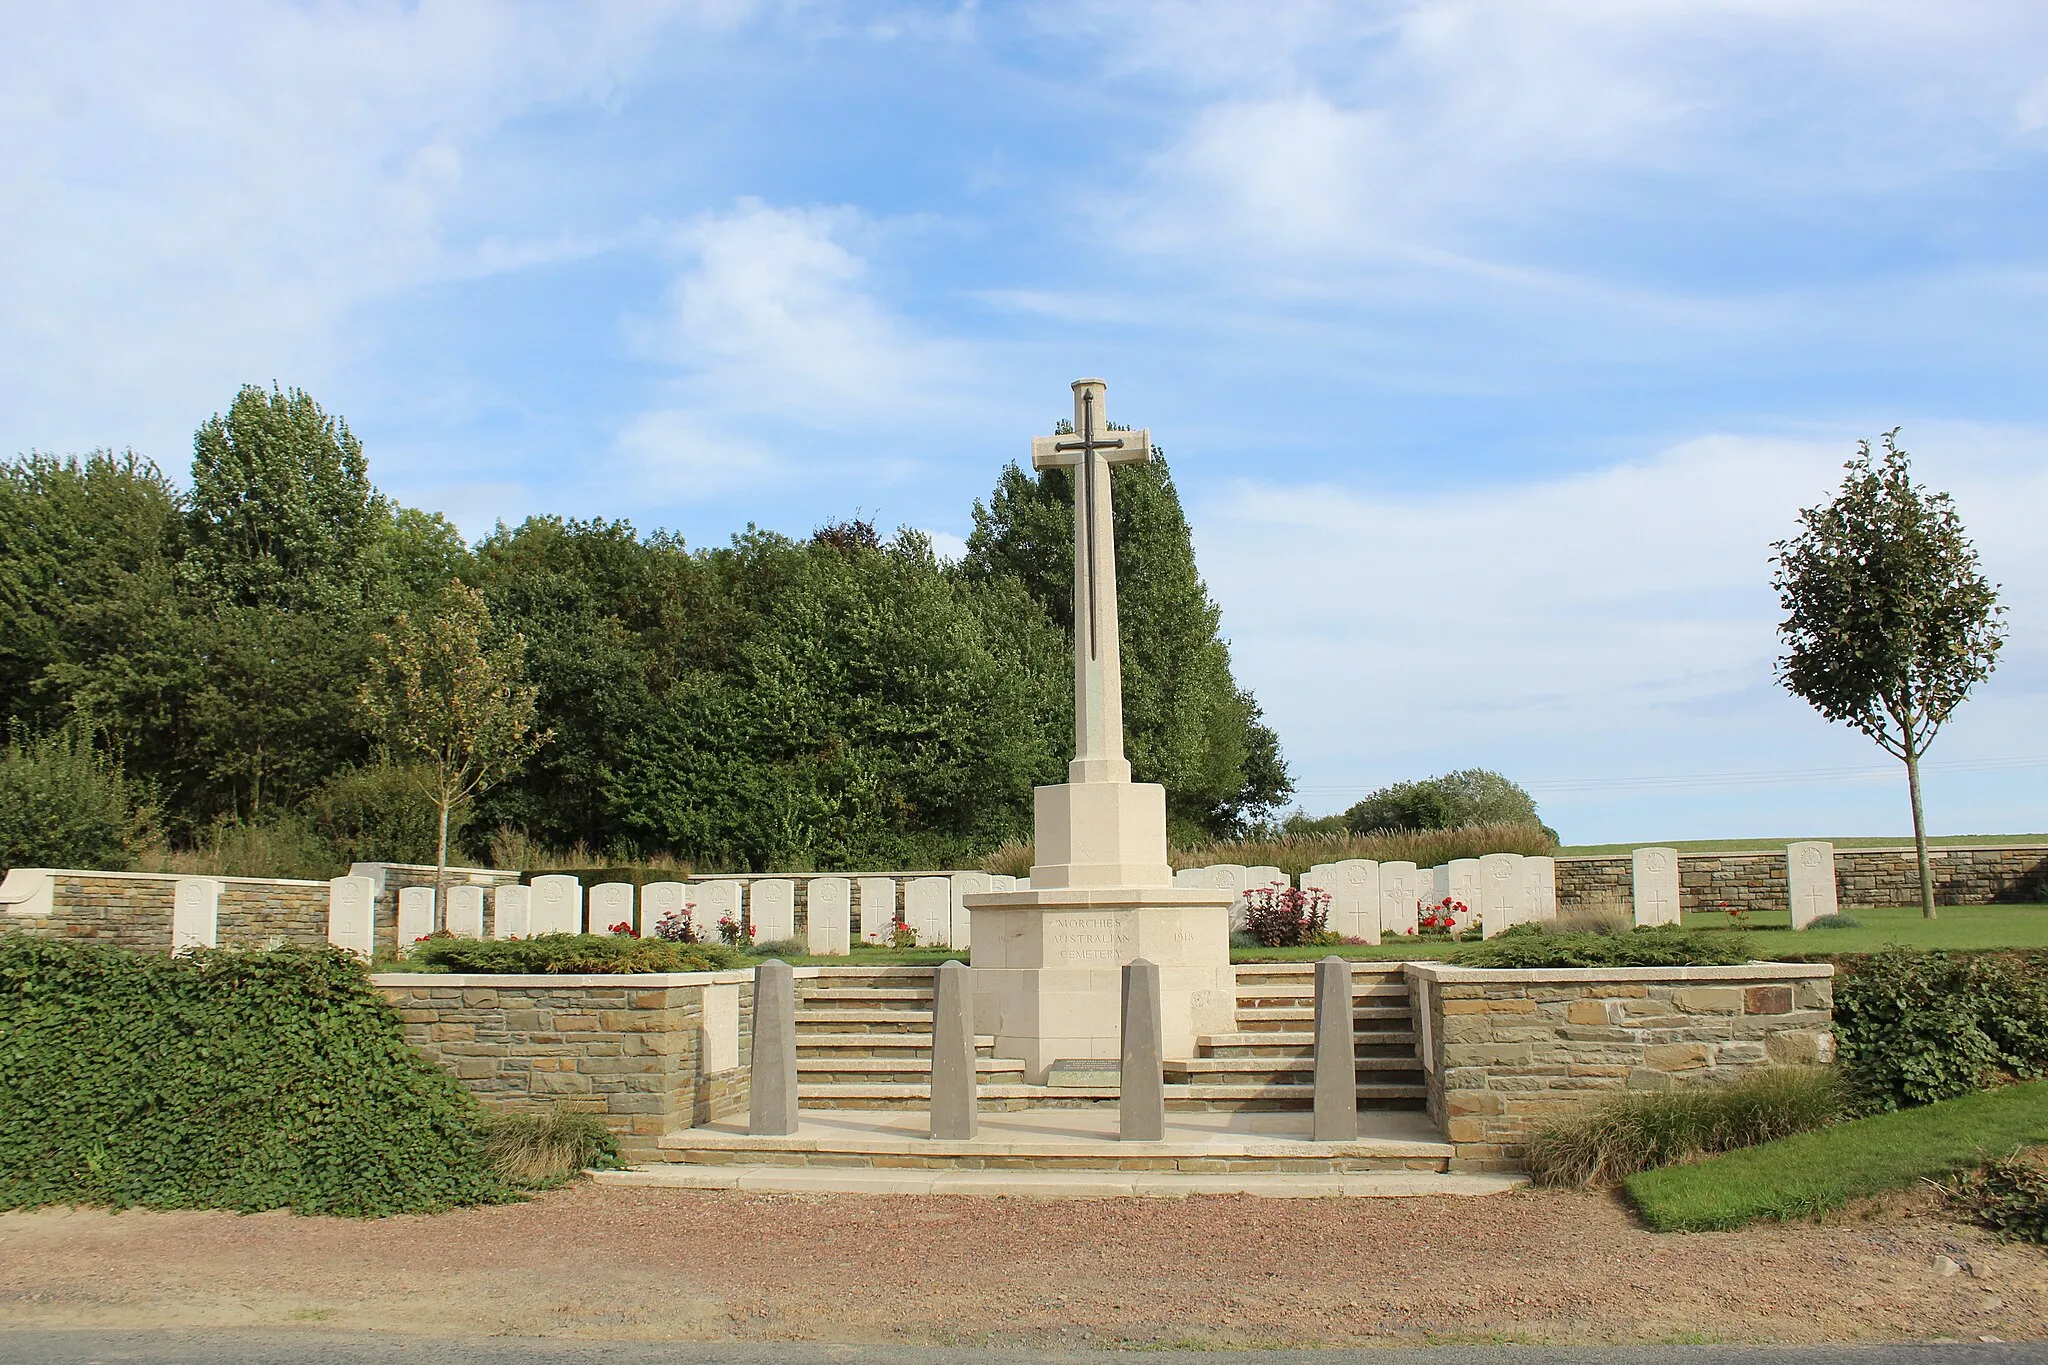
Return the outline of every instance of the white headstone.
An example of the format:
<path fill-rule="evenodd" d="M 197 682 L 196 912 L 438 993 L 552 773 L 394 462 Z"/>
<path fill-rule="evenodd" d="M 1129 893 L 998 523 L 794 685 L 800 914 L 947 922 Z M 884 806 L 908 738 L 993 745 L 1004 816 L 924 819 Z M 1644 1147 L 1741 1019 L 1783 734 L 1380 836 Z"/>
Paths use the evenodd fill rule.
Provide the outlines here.
<path fill-rule="evenodd" d="M 1292 887 L 1293 880 L 1277 866 L 1249 866 L 1245 870 L 1245 881 L 1246 889 L 1264 888 L 1273 886 Z"/>
<path fill-rule="evenodd" d="M 971 918 L 963 902 L 965 895 L 986 893 L 993 889 L 990 874 L 969 871 L 954 874 L 949 878 L 951 902 L 951 927 L 949 944 L 956 948 L 971 948 Z"/>
<path fill-rule="evenodd" d="M 1202 870 L 1206 875 L 1206 884 L 1212 888 L 1232 891 L 1236 896 L 1229 913 L 1230 928 L 1234 931 L 1242 929 L 1245 923 L 1243 896 L 1248 884 L 1248 869 L 1241 864 L 1212 864 Z"/>
<path fill-rule="evenodd" d="M 398 899 L 398 945 L 401 953 L 410 952 L 416 942 L 431 935 L 435 929 L 435 892 L 432 886 L 411 886 L 400 889 Z"/>
<path fill-rule="evenodd" d="M 947 877 L 931 876 L 911 879 L 904 888 L 904 907 L 906 924 L 916 933 L 918 946 L 947 945 L 951 926 L 951 887 Z"/>
<path fill-rule="evenodd" d="M 1678 854 L 1673 848 L 1652 848 L 1635 849 L 1632 856 L 1634 921 L 1638 926 L 1677 924 L 1681 923 Z"/>
<path fill-rule="evenodd" d="M 862 942 L 887 942 L 893 930 L 897 891 L 896 880 L 890 877 L 871 876 L 858 878 L 856 883 L 859 900 L 859 924 Z"/>
<path fill-rule="evenodd" d="M 1418 881 L 1420 870 L 1412 861 L 1382 861 L 1379 866 L 1381 896 L 1380 927 L 1382 936 L 1408 935 L 1416 932 L 1418 924 L 1418 902 L 1422 897 Z"/>
<path fill-rule="evenodd" d="M 493 910 L 492 934 L 496 939 L 525 938 L 531 933 L 531 888 L 525 885 L 509 884 L 500 886 L 492 892 Z"/>
<path fill-rule="evenodd" d="M 1018 878 L 1008 875 L 992 875 L 990 890 L 996 892 L 1011 892 L 1018 889 Z"/>
<path fill-rule="evenodd" d="M 806 932 L 808 951 L 814 955 L 843 955 L 849 951 L 852 884 L 846 877 L 811 877 L 806 888 Z"/>
<path fill-rule="evenodd" d="M 1379 864 L 1374 860 L 1346 859 L 1329 866 L 1326 871 L 1331 879 L 1332 902 L 1329 926 L 1342 936 L 1358 938 L 1369 944 L 1381 942 L 1380 918 L 1381 896 Z"/>
<path fill-rule="evenodd" d="M 1432 905 L 1437 905 L 1447 898 L 1452 898 L 1451 874 L 1449 866 L 1439 866 L 1420 870 L 1418 874 L 1418 900 L 1428 900 Z"/>
<path fill-rule="evenodd" d="M 1529 920 L 1522 867 L 1523 856 L 1510 853 L 1495 853 L 1482 856 L 1479 860 L 1480 904 L 1479 908 L 1484 935 L 1490 937 Z"/>
<path fill-rule="evenodd" d="M 1557 917 L 1555 859 L 1548 856 L 1530 856 L 1523 859 L 1524 899 L 1531 919 L 1542 922 L 1554 922 Z"/>
<path fill-rule="evenodd" d="M 1461 931 L 1475 920 L 1482 907 L 1480 860 L 1476 858 L 1453 859 L 1447 866 L 1447 895 L 1454 901 L 1466 906 L 1469 913 L 1459 920 Z"/>
<path fill-rule="evenodd" d="M 530 931 L 535 936 L 559 933 L 574 934 L 582 931 L 583 887 L 574 876 L 563 874 L 550 874 L 532 878 L 530 885 Z"/>
<path fill-rule="evenodd" d="M 629 929 L 634 926 L 634 886 L 630 883 L 611 882 L 590 887 L 587 898 L 586 932 L 597 935 L 611 935 L 614 931 L 613 926 L 622 924 Z"/>
<path fill-rule="evenodd" d="M 1176 870 L 1173 875 L 1173 883 L 1175 887 L 1194 888 L 1206 887 L 1208 883 L 1205 875 L 1206 869 L 1190 867 Z"/>
<path fill-rule="evenodd" d="M 330 879 L 328 934 L 328 943 L 367 958 L 374 955 L 374 931 L 375 881 L 366 876 L 349 876 Z"/>
<path fill-rule="evenodd" d="M 1839 907 L 1832 843 L 1817 841 L 1792 843 L 1787 849 L 1788 890 L 1792 929 L 1804 930 L 1816 919 L 1838 913 Z"/>
<path fill-rule="evenodd" d="M 478 885 L 462 884 L 448 887 L 445 927 L 454 936 L 481 939 L 484 935 L 484 910 L 485 888 Z"/>
<path fill-rule="evenodd" d="M 640 930 L 643 937 L 655 937 L 664 918 L 673 914 L 679 924 L 688 924 L 688 898 L 686 884 L 676 881 L 650 882 L 640 889 Z"/>
<path fill-rule="evenodd" d="M 217 947 L 218 905 L 221 883 L 211 877 L 181 877 L 174 883 L 171 948 L 173 952 L 189 947 Z"/>
<path fill-rule="evenodd" d="M 690 911 L 692 923 L 701 941 L 712 942 L 722 941 L 724 936 L 721 925 L 725 923 L 740 927 L 744 922 L 744 886 L 737 881 L 721 880 L 690 884 Z M 743 931 L 739 936 L 744 943 Z"/>
<path fill-rule="evenodd" d="M 783 878 L 762 878 L 751 883 L 750 896 L 755 943 L 760 944 L 789 939 L 795 937 L 795 881 Z"/>

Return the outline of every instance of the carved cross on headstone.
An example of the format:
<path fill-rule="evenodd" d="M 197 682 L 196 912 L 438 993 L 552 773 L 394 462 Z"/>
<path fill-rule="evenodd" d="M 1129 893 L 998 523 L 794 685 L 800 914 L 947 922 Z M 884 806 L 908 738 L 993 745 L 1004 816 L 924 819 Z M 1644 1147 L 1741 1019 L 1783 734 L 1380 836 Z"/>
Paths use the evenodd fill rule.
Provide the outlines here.
<path fill-rule="evenodd" d="M 1075 405 L 1072 434 L 1032 438 L 1033 469 L 1069 468 L 1074 471 L 1075 530 L 1074 587 L 1076 756 L 1070 767 L 1070 782 L 1129 781 L 1131 772 L 1123 751 L 1120 657 L 1110 476 L 1110 465 L 1149 460 L 1151 447 L 1148 431 L 1113 431 L 1108 427 L 1105 409 L 1106 384 L 1098 379 L 1080 379 L 1072 384 Z"/>

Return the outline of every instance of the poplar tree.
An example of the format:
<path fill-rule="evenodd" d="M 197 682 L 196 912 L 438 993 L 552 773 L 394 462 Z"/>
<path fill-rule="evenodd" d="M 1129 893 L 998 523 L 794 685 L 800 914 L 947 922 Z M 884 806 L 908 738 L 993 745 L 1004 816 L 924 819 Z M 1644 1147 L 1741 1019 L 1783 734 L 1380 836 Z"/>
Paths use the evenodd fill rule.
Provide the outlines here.
<path fill-rule="evenodd" d="M 1976 684 L 1990 674 L 2003 641 L 1997 588 L 1979 572 L 1977 556 L 1947 493 L 1932 493 L 1912 479 L 1908 454 L 1896 444 L 1896 428 L 1882 436 L 1882 454 L 1874 458 L 1870 442 L 1862 440 L 1836 497 L 1825 505 L 1801 510 L 1799 534 L 1773 544 L 1774 586 L 1788 615 L 1778 629 L 1786 650 L 1776 666 L 1781 683 L 1829 719 L 1856 728 L 1905 763 L 1924 917 L 1936 917 L 1923 811 L 1920 761 L 1936 733 Z"/>

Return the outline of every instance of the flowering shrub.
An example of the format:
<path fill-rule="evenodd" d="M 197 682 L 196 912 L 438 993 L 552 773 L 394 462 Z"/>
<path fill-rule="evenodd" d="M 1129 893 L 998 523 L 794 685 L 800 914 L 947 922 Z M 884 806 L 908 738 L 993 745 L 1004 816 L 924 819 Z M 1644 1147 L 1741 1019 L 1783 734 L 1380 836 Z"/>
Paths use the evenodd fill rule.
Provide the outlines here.
<path fill-rule="evenodd" d="M 751 924 L 744 925 L 728 914 L 720 918 L 718 932 L 721 940 L 728 945 L 739 946 L 743 945 L 751 946 L 755 936 L 755 929 Z"/>
<path fill-rule="evenodd" d="M 1328 891 L 1320 889 L 1301 890 L 1277 883 L 1269 886 L 1249 889 L 1245 892 L 1244 928 L 1264 947 L 1304 946 L 1326 941 L 1328 915 L 1332 898 Z"/>
<path fill-rule="evenodd" d="M 1740 905 L 1732 905 L 1723 901 L 1718 908 L 1727 915 L 1732 929 L 1743 930 L 1750 927 L 1747 908 Z"/>
<path fill-rule="evenodd" d="M 654 933 L 657 939 L 667 942 L 680 943 L 698 943 L 694 927 L 687 918 L 672 910 L 664 914 L 654 927 Z"/>
<path fill-rule="evenodd" d="M 622 921 L 608 926 L 607 932 L 615 936 L 623 936 L 638 939 L 640 934 L 629 921 Z"/>
<path fill-rule="evenodd" d="M 1471 923 L 1471 913 L 1467 905 L 1449 896 L 1436 903 L 1423 903 L 1419 906 L 1418 929 L 1419 934 L 1454 937 Z"/>

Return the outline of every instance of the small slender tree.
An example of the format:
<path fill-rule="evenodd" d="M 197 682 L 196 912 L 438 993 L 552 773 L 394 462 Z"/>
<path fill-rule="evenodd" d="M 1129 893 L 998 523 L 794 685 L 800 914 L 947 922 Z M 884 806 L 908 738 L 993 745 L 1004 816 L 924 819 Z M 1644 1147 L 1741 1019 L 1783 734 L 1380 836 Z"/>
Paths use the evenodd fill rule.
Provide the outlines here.
<path fill-rule="evenodd" d="M 1801 510 L 1799 534 L 1773 544 L 1774 586 L 1788 615 L 1778 629 L 1787 652 L 1777 661 L 1780 682 L 1830 720 L 1850 725 L 1905 762 L 1924 916 L 1936 917 L 1923 811 L 1919 761 L 1936 733 L 1974 686 L 1991 672 L 2003 640 L 1997 588 L 1979 572 L 1977 556 L 1947 493 L 1931 493 L 1911 478 L 1908 454 L 1896 444 L 1896 428 L 1882 436 L 1882 455 L 1874 459 L 1870 441 L 1861 441 L 1838 494 L 1826 505 Z"/>
<path fill-rule="evenodd" d="M 374 663 L 359 699 L 371 726 L 394 752 L 417 760 L 422 788 L 438 810 L 439 829 L 435 888 L 437 913 L 444 904 L 450 810 L 517 772 L 552 733 L 534 730 L 538 688 L 524 682 L 525 639 L 516 633 L 494 641 L 489 610 L 480 591 L 455 581 L 444 588 L 436 613 L 424 621 L 399 612 L 390 631 L 373 635 Z"/>

